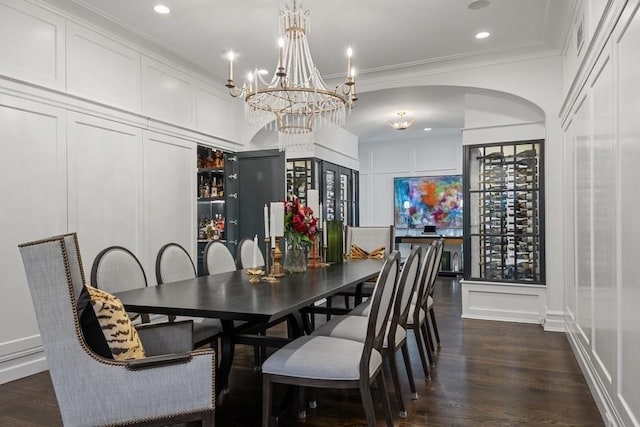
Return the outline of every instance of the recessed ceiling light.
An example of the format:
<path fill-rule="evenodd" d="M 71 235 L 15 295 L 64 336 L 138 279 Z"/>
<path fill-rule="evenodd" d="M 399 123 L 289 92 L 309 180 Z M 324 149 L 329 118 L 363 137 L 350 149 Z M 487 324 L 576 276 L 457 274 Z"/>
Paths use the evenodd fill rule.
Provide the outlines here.
<path fill-rule="evenodd" d="M 426 128 L 424 128 L 424 131 L 430 131 L 433 129 L 429 127 Z"/>
<path fill-rule="evenodd" d="M 166 6 L 161 4 L 157 4 L 159 5 L 154 6 L 154 11 L 160 14 L 168 14 L 170 13 L 170 9 Z"/>
<path fill-rule="evenodd" d="M 489 37 L 490 35 L 490 33 L 485 31 L 484 31 L 477 33 L 475 36 L 475 38 L 479 39 L 483 39 Z"/>

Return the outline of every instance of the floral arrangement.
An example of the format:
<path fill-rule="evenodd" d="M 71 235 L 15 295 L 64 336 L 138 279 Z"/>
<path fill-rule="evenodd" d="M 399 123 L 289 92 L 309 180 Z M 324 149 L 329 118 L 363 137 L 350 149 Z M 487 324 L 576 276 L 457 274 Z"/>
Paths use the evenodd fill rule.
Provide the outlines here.
<path fill-rule="evenodd" d="M 313 215 L 313 209 L 301 205 L 298 198 L 293 198 L 285 203 L 284 227 L 285 237 L 291 247 L 300 247 L 312 244 L 314 237 L 318 231 L 317 226 L 317 220 Z"/>

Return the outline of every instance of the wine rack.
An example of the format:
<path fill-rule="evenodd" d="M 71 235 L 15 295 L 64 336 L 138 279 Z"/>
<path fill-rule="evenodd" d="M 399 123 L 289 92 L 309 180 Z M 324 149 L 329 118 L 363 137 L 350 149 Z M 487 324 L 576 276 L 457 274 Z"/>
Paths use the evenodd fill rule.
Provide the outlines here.
<path fill-rule="evenodd" d="M 542 142 L 538 140 L 480 146 L 468 146 L 465 154 L 466 194 L 465 199 L 469 201 L 470 209 L 465 209 L 466 220 L 465 245 L 465 260 L 471 265 L 465 266 L 465 278 L 493 281 L 508 281 L 538 283 L 544 283 L 544 264 L 542 174 Z"/>

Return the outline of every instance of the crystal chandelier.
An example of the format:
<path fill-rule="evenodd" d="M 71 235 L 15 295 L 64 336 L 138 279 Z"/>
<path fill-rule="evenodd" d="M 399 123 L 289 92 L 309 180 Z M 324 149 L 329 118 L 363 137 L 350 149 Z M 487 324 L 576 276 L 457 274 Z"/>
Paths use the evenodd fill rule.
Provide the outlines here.
<path fill-rule="evenodd" d="M 403 117 L 406 115 L 406 112 L 397 112 L 398 118 L 396 121 L 392 121 L 388 122 L 389 126 L 396 130 L 405 130 L 411 126 L 414 122 L 414 120 L 407 120 Z"/>
<path fill-rule="evenodd" d="M 246 117 L 251 124 L 269 123 L 264 127 L 271 130 L 278 130 L 279 149 L 304 149 L 313 144 L 313 131 L 318 129 L 342 126 L 345 122 L 346 109 L 352 108 L 357 100 L 355 85 L 355 71 L 351 65 L 352 52 L 350 47 L 347 52 L 347 75 L 344 84 L 331 89 L 327 87 L 315 65 L 311 56 L 307 38 L 310 29 L 309 12 L 298 7 L 296 0 L 292 0 L 291 5 L 280 11 L 280 33 L 285 35 L 279 40 L 279 51 L 277 68 L 270 82 L 264 80 L 262 76 L 269 73 L 265 70 L 254 69 L 241 88 L 236 86 L 233 79 L 233 52 L 229 52 L 229 76 L 226 85 L 232 97 L 244 97 Z"/>

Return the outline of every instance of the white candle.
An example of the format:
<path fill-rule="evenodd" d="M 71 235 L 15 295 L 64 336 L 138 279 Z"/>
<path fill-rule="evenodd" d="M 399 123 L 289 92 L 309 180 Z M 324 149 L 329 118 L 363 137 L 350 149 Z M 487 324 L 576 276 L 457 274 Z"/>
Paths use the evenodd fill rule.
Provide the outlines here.
<path fill-rule="evenodd" d="M 274 221 L 274 214 L 272 209 L 271 212 L 270 217 L 271 225 L 270 230 L 271 236 L 270 234 L 271 244 L 271 248 L 274 249 L 275 249 L 275 245 L 276 241 L 274 231 L 275 233 L 274 225 L 273 227 Z"/>
<path fill-rule="evenodd" d="M 229 51 L 228 55 L 229 63 L 229 80 L 233 80 L 233 67 L 234 55 L 233 51 Z"/>
<path fill-rule="evenodd" d="M 323 224 L 323 209 L 323 204 L 321 203 L 319 203 L 319 212 L 317 217 L 318 219 L 319 224 Z M 323 229 L 325 228 L 324 225 L 323 225 Z"/>
<path fill-rule="evenodd" d="M 318 219 L 319 207 L 319 199 L 318 190 L 314 189 L 309 189 L 307 192 L 307 207 L 309 207 L 313 212 L 313 216 Z"/>
<path fill-rule="evenodd" d="M 265 203 L 264 208 L 264 229 L 265 235 L 264 233 L 265 239 L 265 240 L 270 237 L 269 230 L 269 211 L 267 206 Z"/>
<path fill-rule="evenodd" d="M 279 67 L 284 68 L 284 39 L 282 38 L 280 38 L 278 43 L 279 45 Z"/>
<path fill-rule="evenodd" d="M 271 202 L 271 206 L 272 220 L 271 224 L 272 236 L 277 236 L 279 237 L 284 236 L 284 202 Z"/>
<path fill-rule="evenodd" d="M 325 220 L 322 224 L 322 230 L 323 246 L 327 247 L 327 233 L 326 226 L 326 222 Z"/>
<path fill-rule="evenodd" d="M 252 268 L 256 270 L 258 259 L 258 240 L 257 233 L 254 237 L 253 242 L 254 242 L 252 258 Z"/>
<path fill-rule="evenodd" d="M 347 77 L 349 77 L 351 70 L 351 63 L 352 53 L 353 53 L 351 48 L 349 47 L 347 51 Z"/>

